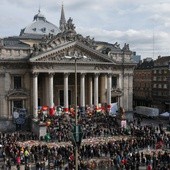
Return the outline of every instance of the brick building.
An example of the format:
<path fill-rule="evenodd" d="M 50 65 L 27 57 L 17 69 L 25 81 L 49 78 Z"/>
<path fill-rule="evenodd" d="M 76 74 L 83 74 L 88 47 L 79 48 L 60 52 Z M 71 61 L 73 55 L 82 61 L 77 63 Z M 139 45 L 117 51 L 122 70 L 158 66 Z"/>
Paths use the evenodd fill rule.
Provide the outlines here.
<path fill-rule="evenodd" d="M 153 103 L 152 101 L 153 106 L 158 107 L 160 110 L 160 112 L 169 111 L 170 111 L 170 77 L 169 64 L 170 60 L 170 56 L 167 56 L 163 57 L 159 56 L 157 60 L 154 61 L 154 66 L 152 70 L 152 95 Z"/>
<path fill-rule="evenodd" d="M 152 102 L 152 80 L 152 70 L 154 63 L 153 59 L 149 58 L 147 58 L 142 61 L 144 62 L 140 61 L 138 64 L 135 69 L 134 74 L 134 90 L 133 99 L 134 101 L 133 106 L 151 106 Z"/>

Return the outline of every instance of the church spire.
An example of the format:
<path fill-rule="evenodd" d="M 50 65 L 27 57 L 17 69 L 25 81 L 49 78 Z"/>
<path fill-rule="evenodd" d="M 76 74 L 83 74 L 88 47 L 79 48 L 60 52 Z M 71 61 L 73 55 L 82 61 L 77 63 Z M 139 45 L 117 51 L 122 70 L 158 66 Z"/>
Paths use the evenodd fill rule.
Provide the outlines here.
<path fill-rule="evenodd" d="M 65 30 L 66 25 L 66 21 L 64 11 L 64 7 L 62 3 L 61 15 L 60 22 L 60 27 L 59 27 L 62 32 Z"/>

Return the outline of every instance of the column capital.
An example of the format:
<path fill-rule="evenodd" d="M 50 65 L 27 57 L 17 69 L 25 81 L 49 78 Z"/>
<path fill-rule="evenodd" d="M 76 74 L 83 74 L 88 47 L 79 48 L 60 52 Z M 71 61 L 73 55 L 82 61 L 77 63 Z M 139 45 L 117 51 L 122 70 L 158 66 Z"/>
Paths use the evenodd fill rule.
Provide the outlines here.
<path fill-rule="evenodd" d="M 48 74 L 51 78 L 52 77 L 56 74 L 53 72 L 48 72 Z"/>
<path fill-rule="evenodd" d="M 111 77 L 115 74 L 112 73 L 107 73 L 107 77 Z"/>
<path fill-rule="evenodd" d="M 135 75 L 132 73 L 128 73 L 130 74 L 128 75 L 133 77 Z"/>
<path fill-rule="evenodd" d="M 127 77 L 129 76 L 129 73 L 124 73 L 124 76 Z"/>
<path fill-rule="evenodd" d="M 87 74 L 85 73 L 80 73 L 81 76 L 85 76 Z"/>
<path fill-rule="evenodd" d="M 40 74 L 37 72 L 32 72 L 32 76 L 35 77 L 36 77 Z"/>
<path fill-rule="evenodd" d="M 71 73 L 64 73 L 64 77 L 68 77 L 70 74 Z"/>
<path fill-rule="evenodd" d="M 94 75 L 95 77 L 99 77 L 100 73 L 94 73 Z"/>

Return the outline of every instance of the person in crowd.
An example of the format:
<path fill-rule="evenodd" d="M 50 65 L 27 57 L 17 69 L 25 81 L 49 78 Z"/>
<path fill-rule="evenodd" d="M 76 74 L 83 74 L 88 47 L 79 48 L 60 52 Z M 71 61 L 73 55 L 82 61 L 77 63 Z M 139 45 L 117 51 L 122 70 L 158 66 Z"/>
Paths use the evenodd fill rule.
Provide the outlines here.
<path fill-rule="evenodd" d="M 141 123 L 130 123 L 127 134 L 127 129 L 121 127 L 117 124 L 116 119 L 106 114 L 91 114 L 93 115 L 81 117 L 78 121 L 82 128 L 84 134 L 83 138 L 84 140 L 93 138 L 100 141 L 95 143 L 82 143 L 79 149 L 79 169 L 86 170 L 91 164 L 83 160 L 92 160 L 90 159 L 102 160 L 102 166 L 113 166 L 118 169 L 139 169 L 139 166 L 143 165 L 149 168 L 148 165 L 156 170 L 160 170 L 164 167 L 169 168 L 170 162 L 170 154 L 166 151 L 157 151 L 162 148 L 166 149 L 170 149 L 170 134 L 166 133 L 162 127 L 155 127 L 152 125 L 148 125 L 142 126 Z M 38 140 L 37 136 L 31 132 L 26 132 L 0 133 L 0 142 L 3 143 L 3 149 L 2 153 L 4 162 L 4 167 L 10 167 L 13 163 L 19 170 L 21 164 L 25 164 L 25 169 L 29 169 L 29 164 L 34 164 L 37 170 L 41 169 L 42 170 L 52 161 L 55 168 L 60 169 L 67 165 L 69 170 L 75 168 L 74 159 L 74 145 L 65 145 L 49 147 L 49 142 L 62 143 L 66 143 L 70 141 L 70 131 L 73 127 L 74 121 L 75 121 L 73 116 L 68 119 L 68 115 L 64 115 L 58 116 L 54 116 L 52 117 L 48 116 L 43 120 L 52 122 L 47 126 L 47 131 L 50 136 L 50 141 L 42 146 L 41 141 L 38 145 L 22 146 L 18 145 L 18 141 L 24 142 L 30 140 Z M 113 136 L 120 137 L 115 140 L 108 138 Z M 100 163 L 93 162 L 96 166 L 100 166 Z M 155 152 L 150 152 L 153 148 Z M 147 153 L 143 152 L 147 149 Z M 104 141 L 100 139 L 106 139 Z"/>

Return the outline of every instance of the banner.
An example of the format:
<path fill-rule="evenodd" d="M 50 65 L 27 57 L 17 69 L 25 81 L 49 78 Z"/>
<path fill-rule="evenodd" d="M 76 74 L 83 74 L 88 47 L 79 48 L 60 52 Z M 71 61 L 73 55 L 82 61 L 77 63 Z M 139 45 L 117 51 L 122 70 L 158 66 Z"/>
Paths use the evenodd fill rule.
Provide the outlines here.
<path fill-rule="evenodd" d="M 118 111 L 118 106 L 117 101 L 116 103 L 112 103 L 111 106 L 111 108 L 109 114 L 112 116 L 116 115 Z"/>

